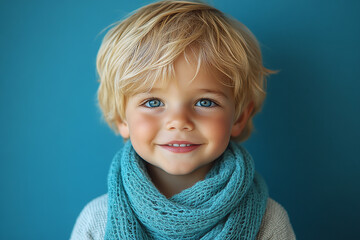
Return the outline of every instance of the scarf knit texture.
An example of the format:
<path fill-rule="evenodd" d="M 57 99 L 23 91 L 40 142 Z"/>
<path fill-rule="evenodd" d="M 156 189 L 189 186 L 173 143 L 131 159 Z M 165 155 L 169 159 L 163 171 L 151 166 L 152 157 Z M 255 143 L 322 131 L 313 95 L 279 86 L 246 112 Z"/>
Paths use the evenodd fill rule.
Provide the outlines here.
<path fill-rule="evenodd" d="M 157 190 L 146 171 L 145 163 L 136 153 L 129 140 L 115 156 L 111 165 L 108 180 L 108 215 L 105 239 L 216 239 L 255 239 L 265 212 L 268 195 L 267 187 L 261 176 L 255 172 L 253 159 L 243 147 L 234 142 L 230 142 L 226 150 L 216 162 L 203 180 L 168 199 Z"/>

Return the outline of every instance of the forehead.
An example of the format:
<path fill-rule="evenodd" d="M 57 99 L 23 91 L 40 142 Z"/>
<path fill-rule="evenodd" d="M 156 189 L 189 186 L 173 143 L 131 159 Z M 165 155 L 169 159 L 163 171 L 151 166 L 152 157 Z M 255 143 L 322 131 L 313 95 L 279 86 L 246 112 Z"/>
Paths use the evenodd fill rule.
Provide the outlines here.
<path fill-rule="evenodd" d="M 172 78 L 164 79 L 163 81 L 159 80 L 154 82 L 153 86 L 145 86 L 133 95 L 140 95 L 149 93 L 150 94 L 180 94 L 185 97 L 187 95 L 191 96 L 201 94 L 213 94 L 225 98 L 231 98 L 233 95 L 232 88 L 222 83 L 218 74 L 216 74 L 201 68 L 198 72 L 189 65 L 183 62 L 177 62 L 175 65 L 175 76 Z M 174 92 L 174 88 L 175 90 L 177 93 Z"/>
<path fill-rule="evenodd" d="M 203 64 L 197 59 L 193 56 L 182 55 L 174 61 L 174 80 L 179 87 L 188 87 L 192 88 L 194 87 L 207 88 L 211 88 L 222 87 L 223 76 L 217 71 Z"/>
<path fill-rule="evenodd" d="M 153 92 L 168 88 L 170 84 L 175 85 L 179 88 L 184 90 L 199 89 L 210 90 L 221 89 L 229 94 L 233 88 L 230 80 L 213 67 L 200 61 L 194 54 L 182 54 L 176 58 L 174 62 L 165 67 L 148 72 L 144 77 L 138 78 L 139 80 L 134 83 L 135 87 L 128 95 L 135 95 L 139 93 Z"/>

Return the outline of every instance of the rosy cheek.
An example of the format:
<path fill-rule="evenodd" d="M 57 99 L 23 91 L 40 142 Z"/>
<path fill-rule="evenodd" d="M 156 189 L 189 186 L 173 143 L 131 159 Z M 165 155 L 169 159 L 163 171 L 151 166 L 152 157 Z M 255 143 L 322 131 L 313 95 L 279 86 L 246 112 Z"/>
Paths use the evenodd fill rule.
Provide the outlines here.
<path fill-rule="evenodd" d="M 214 114 L 211 118 L 207 118 L 203 119 L 202 124 L 203 129 L 207 132 L 208 137 L 212 139 L 212 141 L 220 143 L 224 143 L 224 145 L 227 145 L 227 140 L 228 142 L 231 132 L 231 118 L 225 115 L 225 116 L 221 114 L 217 116 L 215 115 Z"/>
<path fill-rule="evenodd" d="M 151 116 L 147 114 L 143 114 L 139 113 L 141 114 L 136 114 L 136 116 L 133 116 L 131 130 L 130 135 L 132 135 L 143 140 L 150 140 L 154 137 L 155 137 L 157 129 L 157 125 L 159 124 L 159 119 L 155 117 Z"/>

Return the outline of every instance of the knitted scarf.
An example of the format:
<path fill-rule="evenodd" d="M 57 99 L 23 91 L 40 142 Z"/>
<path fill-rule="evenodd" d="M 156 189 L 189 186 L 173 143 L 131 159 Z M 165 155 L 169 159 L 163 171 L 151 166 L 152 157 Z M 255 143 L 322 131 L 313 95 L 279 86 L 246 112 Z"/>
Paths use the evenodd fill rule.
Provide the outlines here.
<path fill-rule="evenodd" d="M 135 152 L 129 140 L 115 156 L 111 165 L 108 180 L 108 215 L 105 239 L 167 239 L 255 239 L 260 226 L 263 215 L 265 211 L 268 194 L 266 185 L 262 178 L 255 171 L 252 158 L 246 150 L 238 144 L 231 142 L 222 156 L 216 162 L 203 180 L 168 199 L 157 190 L 146 171 L 145 163 Z"/>

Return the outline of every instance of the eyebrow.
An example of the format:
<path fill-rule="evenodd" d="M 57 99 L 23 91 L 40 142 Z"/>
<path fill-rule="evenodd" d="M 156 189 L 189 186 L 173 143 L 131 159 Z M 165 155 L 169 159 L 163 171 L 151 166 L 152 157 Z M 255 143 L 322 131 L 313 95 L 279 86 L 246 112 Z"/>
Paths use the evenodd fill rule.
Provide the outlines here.
<path fill-rule="evenodd" d="M 222 97 L 226 99 L 229 99 L 229 95 L 228 97 L 224 92 L 211 89 L 202 88 L 200 89 L 195 89 L 202 92 L 216 95 Z M 155 87 L 145 92 L 140 92 L 133 95 L 146 95 L 158 92 L 158 91 L 162 91 L 162 88 Z"/>
<path fill-rule="evenodd" d="M 230 97 L 228 96 L 224 93 L 225 92 L 213 90 L 209 89 L 197 89 L 203 92 L 213 94 L 218 95 L 227 99 Z"/>

